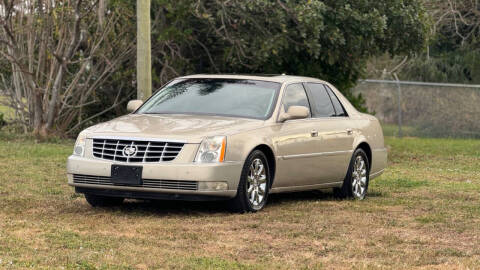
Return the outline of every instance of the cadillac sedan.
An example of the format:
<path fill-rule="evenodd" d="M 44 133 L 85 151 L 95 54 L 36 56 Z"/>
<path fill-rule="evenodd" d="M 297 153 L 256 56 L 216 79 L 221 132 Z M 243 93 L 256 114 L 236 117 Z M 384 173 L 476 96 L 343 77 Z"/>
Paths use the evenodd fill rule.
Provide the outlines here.
<path fill-rule="evenodd" d="M 313 78 L 290 76 L 193 75 L 175 79 L 163 87 L 144 103 L 137 100 L 130 101 L 127 108 L 131 113 L 113 120 L 90 127 L 80 133 L 75 144 L 73 154 L 67 159 L 68 184 L 74 186 L 76 192 L 84 194 L 87 202 L 93 206 L 108 206 L 120 204 L 125 198 L 187 200 L 226 200 L 235 212 L 255 212 L 265 207 L 269 194 L 278 193 L 333 188 L 335 196 L 361 200 L 365 198 L 370 180 L 382 174 L 386 166 L 387 154 L 381 127 L 376 117 L 358 112 L 336 88 L 327 82 Z"/>

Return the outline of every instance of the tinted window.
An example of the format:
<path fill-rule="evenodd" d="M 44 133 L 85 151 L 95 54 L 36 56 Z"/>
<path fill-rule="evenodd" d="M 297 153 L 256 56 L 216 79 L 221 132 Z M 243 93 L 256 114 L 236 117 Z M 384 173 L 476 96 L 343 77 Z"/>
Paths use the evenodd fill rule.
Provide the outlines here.
<path fill-rule="evenodd" d="M 328 91 L 329 94 L 335 109 L 337 117 L 338 116 L 347 116 L 347 115 L 343 107 L 338 99 L 331 89 L 327 86 L 325 86 Z"/>
<path fill-rule="evenodd" d="M 211 115 L 219 115 L 251 118 L 266 119 L 271 115 L 278 92 L 281 86 L 279 83 L 253 80 L 217 79 L 189 79 L 185 80 L 176 80 L 166 86 L 158 92 L 139 109 L 138 113 L 145 114 L 188 114 Z"/>
<path fill-rule="evenodd" d="M 285 94 L 283 100 L 283 104 L 285 112 L 287 112 L 289 107 L 292 106 L 304 106 L 310 109 L 310 107 L 306 93 L 304 88 L 302 84 L 290 84 L 292 85 L 287 86 Z"/>
<path fill-rule="evenodd" d="M 331 117 L 336 115 L 332 102 L 325 88 L 322 84 L 308 83 L 307 85 L 310 93 L 312 105 L 312 113 L 313 117 Z"/>

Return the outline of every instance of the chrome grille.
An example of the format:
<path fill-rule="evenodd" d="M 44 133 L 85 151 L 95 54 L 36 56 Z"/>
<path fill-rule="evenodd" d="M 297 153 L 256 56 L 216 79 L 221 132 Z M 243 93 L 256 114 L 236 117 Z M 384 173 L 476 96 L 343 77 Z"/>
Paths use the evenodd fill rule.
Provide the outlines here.
<path fill-rule="evenodd" d="M 167 180 L 143 179 L 142 184 L 136 187 L 153 188 L 169 189 L 184 190 L 198 190 L 198 181 L 187 181 Z M 126 185 L 115 184 L 111 182 L 111 177 L 99 176 L 84 175 L 74 174 L 73 177 L 73 183 L 86 184 L 104 185 L 111 186 L 115 185 L 120 186 L 124 186 Z"/>
<path fill-rule="evenodd" d="M 93 153 L 94 157 L 115 161 L 126 162 L 156 162 L 171 161 L 175 159 L 183 147 L 185 143 L 141 140 L 136 140 L 101 138 L 93 138 Z M 127 148 L 133 148 L 137 151 L 132 155 L 127 155 L 124 150 Z"/>

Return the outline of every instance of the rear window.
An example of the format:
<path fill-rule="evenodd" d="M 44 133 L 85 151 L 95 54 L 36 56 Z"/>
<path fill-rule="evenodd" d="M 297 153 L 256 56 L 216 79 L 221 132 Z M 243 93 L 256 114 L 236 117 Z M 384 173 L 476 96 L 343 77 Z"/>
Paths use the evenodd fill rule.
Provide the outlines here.
<path fill-rule="evenodd" d="M 325 86 L 329 94 L 333 104 L 334 108 L 336 112 L 336 116 L 342 117 L 343 116 L 347 116 L 347 114 L 344 108 L 337 97 L 331 89 L 327 86 Z"/>

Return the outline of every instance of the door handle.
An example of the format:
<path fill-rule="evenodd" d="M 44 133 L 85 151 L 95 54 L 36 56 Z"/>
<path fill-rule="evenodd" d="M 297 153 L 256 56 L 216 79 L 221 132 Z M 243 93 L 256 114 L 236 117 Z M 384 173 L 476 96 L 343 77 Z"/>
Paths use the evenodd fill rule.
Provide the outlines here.
<path fill-rule="evenodd" d="M 349 128 L 350 129 L 346 129 L 347 135 L 352 135 L 353 134 L 353 130 Z"/>
<path fill-rule="evenodd" d="M 312 130 L 311 132 L 311 136 L 314 137 L 318 137 L 319 134 L 317 130 Z"/>

